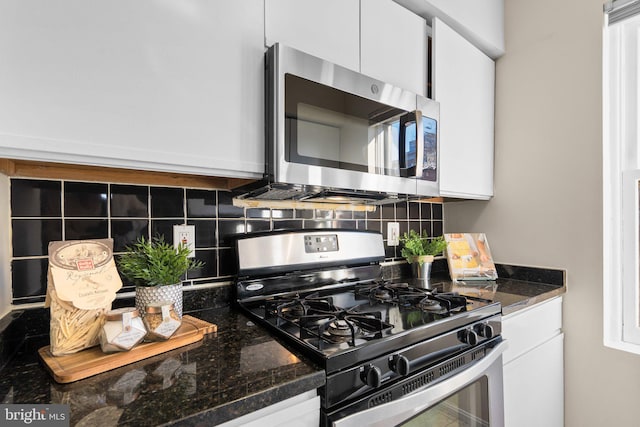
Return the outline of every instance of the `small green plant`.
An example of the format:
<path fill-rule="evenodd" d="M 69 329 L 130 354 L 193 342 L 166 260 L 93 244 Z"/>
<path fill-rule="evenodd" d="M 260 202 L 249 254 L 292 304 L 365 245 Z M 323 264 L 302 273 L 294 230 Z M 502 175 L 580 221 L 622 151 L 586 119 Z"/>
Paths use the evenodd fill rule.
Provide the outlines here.
<path fill-rule="evenodd" d="M 188 257 L 190 249 L 181 243 L 177 248 L 165 241 L 164 236 L 160 235 L 147 240 L 142 236 L 133 244 L 126 247 L 126 252 L 121 255 L 117 263 L 120 273 L 136 286 L 145 286 L 149 287 L 171 285 L 179 283 L 183 275 L 189 270 L 202 267 L 204 262 Z"/>
<path fill-rule="evenodd" d="M 410 263 L 418 261 L 421 266 L 424 260 L 416 257 L 427 256 L 434 256 L 443 252 L 446 248 L 446 242 L 443 236 L 440 236 L 429 239 L 426 233 L 419 234 L 414 230 L 410 230 L 408 233 L 404 232 L 400 238 L 400 242 L 404 245 L 401 251 L 401 255 Z"/>

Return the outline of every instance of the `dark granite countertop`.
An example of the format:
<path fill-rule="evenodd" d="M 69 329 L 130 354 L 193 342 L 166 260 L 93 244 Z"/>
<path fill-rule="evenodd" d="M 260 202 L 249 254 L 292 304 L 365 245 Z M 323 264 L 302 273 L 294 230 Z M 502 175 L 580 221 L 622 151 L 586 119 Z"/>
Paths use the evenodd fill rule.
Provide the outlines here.
<path fill-rule="evenodd" d="M 233 309 L 228 307 L 200 311 L 190 314 L 218 325 L 218 333 L 206 336 L 203 341 L 95 376 L 68 384 L 57 384 L 38 360 L 37 349 L 48 344 L 47 336 L 28 338 L 0 373 L 0 403 L 62 403 L 70 405 L 71 425 L 133 425 L 137 426 L 174 425 L 216 425 L 324 385 L 325 379 L 324 371 L 303 357 L 288 350 L 264 330 Z M 96 423 L 96 415 L 101 422 Z"/>
<path fill-rule="evenodd" d="M 187 301 L 200 309 L 188 313 L 218 325 L 218 332 L 208 336 L 201 342 L 70 384 L 57 384 L 38 361 L 37 349 L 48 344 L 48 335 L 40 333 L 49 323 L 44 309 L 14 312 L 0 320 L 0 373 L 0 403 L 64 403 L 70 405 L 71 425 L 97 425 L 94 417 L 99 416 L 102 425 L 216 425 L 324 385 L 325 375 L 322 369 L 292 349 L 287 348 L 265 330 L 231 307 L 223 305 L 213 309 L 203 309 L 211 300 L 196 293 L 185 292 Z M 433 273 L 432 284 L 443 289 L 501 302 L 504 316 L 566 293 L 566 271 L 499 265 L 499 280 L 489 282 L 451 282 L 446 274 Z M 24 323 L 18 333 L 7 333 L 6 323 Z M 10 347 L 15 343 L 19 344 L 17 352 Z"/>

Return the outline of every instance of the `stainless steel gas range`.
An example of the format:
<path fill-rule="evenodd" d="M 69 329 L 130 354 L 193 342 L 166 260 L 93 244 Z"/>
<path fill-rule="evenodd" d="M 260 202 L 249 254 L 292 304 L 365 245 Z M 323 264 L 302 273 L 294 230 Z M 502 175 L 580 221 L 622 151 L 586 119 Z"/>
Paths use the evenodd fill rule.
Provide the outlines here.
<path fill-rule="evenodd" d="M 384 247 L 381 234 L 371 232 L 323 229 L 280 232 L 244 236 L 237 241 L 239 274 L 236 286 L 238 304 L 252 319 L 277 334 L 322 366 L 326 373 L 326 384 L 321 390 L 321 425 L 349 426 L 376 425 L 436 425 L 451 421 L 452 425 L 503 426 L 502 366 L 501 309 L 500 303 L 449 293 L 412 287 L 408 283 L 383 280 L 380 262 L 384 260 Z"/>

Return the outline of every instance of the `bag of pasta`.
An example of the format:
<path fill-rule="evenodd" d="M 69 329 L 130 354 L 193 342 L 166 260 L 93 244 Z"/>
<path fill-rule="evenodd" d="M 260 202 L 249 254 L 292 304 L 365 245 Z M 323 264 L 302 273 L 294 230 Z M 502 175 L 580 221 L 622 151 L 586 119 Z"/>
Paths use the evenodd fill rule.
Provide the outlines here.
<path fill-rule="evenodd" d="M 49 257 L 48 284 L 45 305 L 50 307 L 51 322 L 50 327 L 50 351 L 55 356 L 74 353 L 99 344 L 99 333 L 104 321 L 104 313 L 109 310 L 118 290 L 123 286 L 113 258 L 113 239 L 100 239 L 98 240 L 64 241 L 50 242 L 48 247 Z"/>

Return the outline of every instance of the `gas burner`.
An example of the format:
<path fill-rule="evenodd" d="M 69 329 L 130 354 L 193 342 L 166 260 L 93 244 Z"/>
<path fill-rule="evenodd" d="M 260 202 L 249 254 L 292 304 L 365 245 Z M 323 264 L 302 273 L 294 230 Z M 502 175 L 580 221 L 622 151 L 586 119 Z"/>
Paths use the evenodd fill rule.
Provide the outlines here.
<path fill-rule="evenodd" d="M 427 297 L 423 299 L 418 303 L 418 306 L 421 310 L 435 312 L 439 312 L 443 310 L 443 308 L 441 304 L 437 301 L 429 298 L 430 297 Z"/>
<path fill-rule="evenodd" d="M 389 302 L 400 303 L 404 303 L 407 298 L 416 296 L 424 297 L 425 294 L 414 288 L 410 287 L 408 283 L 403 282 L 395 283 L 389 283 L 383 282 L 381 283 L 377 283 L 372 286 L 370 285 L 357 289 L 357 292 L 362 295 L 368 296 L 372 300 L 385 303 Z"/>
<path fill-rule="evenodd" d="M 327 327 L 327 331 L 330 335 L 334 336 L 343 337 L 348 337 L 352 335 L 352 333 L 357 334 L 359 333 L 359 329 L 352 325 L 350 325 L 348 321 L 344 319 L 337 319 L 337 320 L 330 322 Z"/>

